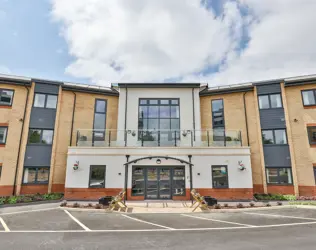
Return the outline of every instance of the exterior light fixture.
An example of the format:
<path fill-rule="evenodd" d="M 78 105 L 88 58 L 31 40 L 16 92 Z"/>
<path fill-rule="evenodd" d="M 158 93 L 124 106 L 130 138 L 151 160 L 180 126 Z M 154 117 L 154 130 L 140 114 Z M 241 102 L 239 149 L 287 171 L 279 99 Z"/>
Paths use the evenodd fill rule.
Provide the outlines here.
<path fill-rule="evenodd" d="M 119 173 L 117 174 L 121 176 L 121 173 Z"/>
<path fill-rule="evenodd" d="M 239 170 L 244 171 L 246 168 L 242 161 L 238 161 L 238 166 Z"/>
<path fill-rule="evenodd" d="M 74 165 L 73 164 L 73 168 L 74 170 L 78 170 L 79 166 L 79 161 L 76 161 Z"/>
<path fill-rule="evenodd" d="M 200 176 L 200 173 L 198 173 L 196 174 Z"/>
<path fill-rule="evenodd" d="M 136 136 L 136 132 L 134 130 L 132 133 L 133 138 L 134 137 Z"/>
<path fill-rule="evenodd" d="M 157 159 L 156 162 L 157 164 L 161 164 L 161 160 L 159 159 Z"/>

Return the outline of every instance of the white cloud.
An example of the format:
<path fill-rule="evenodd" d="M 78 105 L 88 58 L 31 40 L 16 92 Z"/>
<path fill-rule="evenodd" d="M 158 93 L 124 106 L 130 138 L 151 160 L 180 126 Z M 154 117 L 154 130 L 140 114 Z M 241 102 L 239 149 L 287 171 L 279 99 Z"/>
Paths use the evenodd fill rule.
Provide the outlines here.
<path fill-rule="evenodd" d="M 207 82 L 211 84 L 230 84 L 246 81 L 268 79 L 278 77 L 315 73 L 315 65 L 316 35 L 314 31 L 316 1 L 312 0 L 238 0 L 238 3 L 230 1 L 225 1 L 222 16 L 216 18 L 212 11 L 208 11 L 200 4 L 200 0 L 51 0 L 53 8 L 53 17 L 63 24 L 62 33 L 68 42 L 69 52 L 76 60 L 65 70 L 71 75 L 91 78 L 93 82 L 104 85 L 110 82 L 125 81 L 162 81 L 166 79 L 183 77 L 185 82 L 189 80 Z M 214 67 L 221 63 L 218 73 L 199 76 L 195 73 L 208 67 Z M 245 29 L 249 37 L 249 42 L 246 48 L 240 53 L 238 49 Z M 245 10 L 249 11 L 247 15 L 241 15 Z"/>

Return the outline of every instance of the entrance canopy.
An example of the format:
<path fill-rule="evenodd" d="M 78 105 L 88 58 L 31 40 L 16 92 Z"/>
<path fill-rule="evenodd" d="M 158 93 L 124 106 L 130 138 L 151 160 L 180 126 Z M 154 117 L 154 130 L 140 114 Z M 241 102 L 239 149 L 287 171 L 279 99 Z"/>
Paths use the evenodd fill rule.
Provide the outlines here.
<path fill-rule="evenodd" d="M 169 159 L 179 161 L 180 163 L 184 163 L 189 165 L 191 166 L 195 165 L 190 162 L 185 160 L 173 157 L 165 156 L 147 156 L 149 157 L 144 157 L 132 160 L 124 164 L 126 166 L 133 163 L 138 163 L 136 162 L 148 159 L 163 159 L 167 160 Z"/>

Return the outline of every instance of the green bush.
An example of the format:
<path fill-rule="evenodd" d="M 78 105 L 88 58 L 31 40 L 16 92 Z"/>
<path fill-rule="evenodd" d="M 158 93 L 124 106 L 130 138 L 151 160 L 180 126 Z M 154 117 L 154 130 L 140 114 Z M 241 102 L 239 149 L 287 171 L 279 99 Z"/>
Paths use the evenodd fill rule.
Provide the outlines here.
<path fill-rule="evenodd" d="M 0 197 L 0 205 L 4 204 L 6 200 L 6 198 L 4 197 Z"/>
<path fill-rule="evenodd" d="M 296 196 L 292 195 L 273 194 L 254 194 L 255 199 L 260 200 L 273 200 L 282 201 L 287 200 L 292 201 L 296 200 Z"/>
<path fill-rule="evenodd" d="M 12 197 L 8 197 L 6 201 L 8 204 L 16 204 L 18 199 L 18 197 L 14 196 L 10 196 Z"/>
<path fill-rule="evenodd" d="M 63 196 L 63 194 L 61 193 L 53 193 L 49 194 L 42 194 L 44 195 L 38 194 L 24 195 L 16 196 L 0 197 L 0 205 L 7 204 L 26 203 L 37 201 L 50 200 L 60 200 Z"/>

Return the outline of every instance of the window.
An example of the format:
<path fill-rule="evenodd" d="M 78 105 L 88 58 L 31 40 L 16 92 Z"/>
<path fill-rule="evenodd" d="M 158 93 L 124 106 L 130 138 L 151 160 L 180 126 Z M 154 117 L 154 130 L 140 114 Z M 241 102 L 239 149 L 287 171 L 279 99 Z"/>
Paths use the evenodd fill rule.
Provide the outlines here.
<path fill-rule="evenodd" d="M 316 183 L 316 167 L 313 168 L 314 173 L 315 185 Z M 1 177 L 1 173 L 0 175 Z"/>
<path fill-rule="evenodd" d="M 53 95 L 45 94 L 36 93 L 34 99 L 34 105 L 32 106 L 40 108 L 56 109 L 57 103 L 57 95 Z"/>
<path fill-rule="evenodd" d="M 282 102 L 281 95 L 279 94 L 270 94 L 268 95 L 261 95 L 258 97 L 259 101 L 259 108 L 262 109 L 278 108 L 282 108 Z"/>
<path fill-rule="evenodd" d="M 142 139 L 144 141 L 155 141 L 157 136 L 153 131 L 154 130 L 160 131 L 160 140 L 169 141 L 180 138 L 180 116 L 179 99 L 139 99 L 139 120 L 138 124 L 139 134 L 139 139 Z"/>
<path fill-rule="evenodd" d="M 212 100 L 212 116 L 213 128 L 216 127 L 224 127 L 224 115 L 223 100 L 221 99 L 217 100 Z"/>
<path fill-rule="evenodd" d="M 106 100 L 96 99 L 95 102 L 94 124 L 93 127 L 94 130 L 93 135 L 93 141 L 104 141 L 105 139 L 106 118 L 106 111 L 107 105 Z"/>
<path fill-rule="evenodd" d="M 6 144 L 6 140 L 7 136 L 8 127 L 0 127 L 0 145 L 2 144 Z"/>
<path fill-rule="evenodd" d="M 48 167 L 24 167 L 24 171 L 23 184 L 47 184 L 49 181 L 49 174 L 50 168 Z"/>
<path fill-rule="evenodd" d="M 291 168 L 266 168 L 267 178 L 267 183 L 270 184 L 292 184 L 292 177 Z"/>
<path fill-rule="evenodd" d="M 314 90 L 306 90 L 302 91 L 303 105 L 306 106 L 311 106 L 316 105 L 316 89 Z"/>
<path fill-rule="evenodd" d="M 53 135 L 54 131 L 53 130 L 35 129 L 30 129 L 29 134 L 29 144 L 44 144 L 51 145 L 53 141 Z"/>
<path fill-rule="evenodd" d="M 173 190 L 173 196 L 184 196 L 185 194 L 185 168 L 183 167 L 177 167 L 173 169 L 173 186 L 172 184 Z"/>
<path fill-rule="evenodd" d="M 0 164 L 0 178 L 1 180 L 2 170 L 2 164 Z"/>
<path fill-rule="evenodd" d="M 145 177 L 144 168 L 142 167 L 135 167 L 133 168 L 132 177 L 132 196 L 144 196 L 145 184 Z"/>
<path fill-rule="evenodd" d="M 228 188 L 228 177 L 227 166 L 212 166 L 212 178 L 213 188 Z"/>
<path fill-rule="evenodd" d="M 89 187 L 92 188 L 104 188 L 105 186 L 106 167 L 107 166 L 95 165 L 91 165 L 90 168 L 90 172 Z"/>
<path fill-rule="evenodd" d="M 262 130 L 262 138 L 263 144 L 275 144 L 282 145 L 287 144 L 287 140 L 286 131 L 285 129 L 277 129 L 273 130 Z"/>
<path fill-rule="evenodd" d="M 316 145 L 316 126 L 309 126 L 311 127 L 307 127 L 309 141 L 310 145 Z M 1 141 L 1 136 L 0 139 Z"/>
<path fill-rule="evenodd" d="M 12 90 L 10 90 L 0 89 L 0 105 L 7 106 L 11 106 L 12 104 L 14 91 Z"/>

